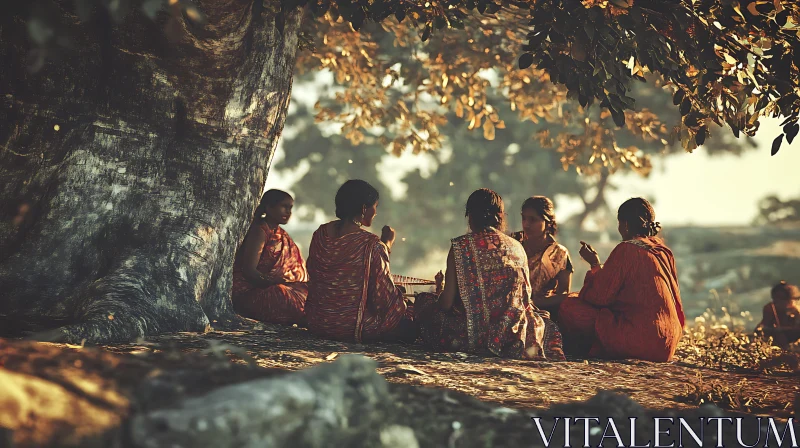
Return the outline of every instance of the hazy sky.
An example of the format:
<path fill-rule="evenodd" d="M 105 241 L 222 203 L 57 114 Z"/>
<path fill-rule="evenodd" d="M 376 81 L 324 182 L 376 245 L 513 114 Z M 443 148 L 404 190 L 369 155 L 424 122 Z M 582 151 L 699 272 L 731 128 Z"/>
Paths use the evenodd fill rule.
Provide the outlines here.
<path fill-rule="evenodd" d="M 631 196 L 645 196 L 654 200 L 658 221 L 672 225 L 688 224 L 701 225 L 749 225 L 756 215 L 758 201 L 768 195 L 775 194 L 784 199 L 800 196 L 800 137 L 790 146 L 785 141 L 777 156 L 770 156 L 771 141 L 780 133 L 779 120 L 763 120 L 756 138 L 759 147 L 745 152 L 743 156 L 725 155 L 711 157 L 701 148 L 690 154 L 681 154 L 655 160 L 653 173 L 646 179 L 636 175 L 615 175 L 611 182 L 620 188 L 607 195 L 612 209 Z M 385 180 L 395 196 L 404 193 L 399 181 L 408 170 L 422 168 L 423 172 L 430 169 L 429 155 L 413 155 L 409 152 L 399 158 L 387 155 L 382 164 L 382 171 L 388 174 Z M 270 173 L 266 184 L 267 188 L 279 188 L 291 191 L 291 184 L 306 170 L 301 166 L 296 173 Z M 559 200 L 556 212 L 562 220 L 581 209 L 581 203 Z M 317 98 L 307 89 L 294 89 L 292 101 L 313 105 Z M 281 159 L 283 150 L 280 144 L 275 161 Z M 287 121 L 287 134 L 291 132 L 291 123 Z"/>
<path fill-rule="evenodd" d="M 794 141 L 792 145 L 787 145 L 785 141 L 777 155 L 770 156 L 771 141 L 780 133 L 779 120 L 763 121 L 756 138 L 759 147 L 740 156 L 727 155 L 710 157 L 701 149 L 691 154 L 676 155 L 658 161 L 653 173 L 646 179 L 636 176 L 622 176 L 613 181 L 620 187 L 619 191 L 612 192 L 608 197 L 613 206 L 634 195 L 646 195 L 654 199 L 657 216 L 661 222 L 672 224 L 721 225 L 750 224 L 757 213 L 757 202 L 768 195 L 775 194 L 783 199 L 800 196 L 800 142 Z"/>

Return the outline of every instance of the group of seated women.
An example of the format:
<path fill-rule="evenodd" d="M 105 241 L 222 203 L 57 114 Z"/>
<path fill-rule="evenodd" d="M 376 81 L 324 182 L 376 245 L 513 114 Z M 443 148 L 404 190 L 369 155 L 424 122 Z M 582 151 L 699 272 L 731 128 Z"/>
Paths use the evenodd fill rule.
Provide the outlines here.
<path fill-rule="evenodd" d="M 341 186 L 335 198 L 337 220 L 320 226 L 313 236 L 305 265 L 297 247 L 280 225 L 288 222 L 294 202 L 289 194 L 275 189 L 265 193 L 234 265 L 233 305 L 241 315 L 266 322 L 299 324 L 323 338 L 354 342 L 396 341 L 412 343 L 420 339 L 429 349 L 538 360 L 565 360 L 565 354 L 607 358 L 634 358 L 664 362 L 671 360 L 683 331 L 684 320 L 673 255 L 657 235 L 660 228 L 651 205 L 643 198 L 628 199 L 618 210 L 619 230 L 623 240 L 602 265 L 595 249 L 582 241 L 579 255 L 592 266 L 579 293 L 569 293 L 573 269 L 568 250 L 554 239 L 557 229 L 553 202 L 539 195 L 526 200 L 521 208 L 523 231 L 506 235 L 503 199 L 491 189 L 479 189 L 469 196 L 465 214 L 471 232 L 452 239 L 445 273 L 436 274 L 436 293 L 418 293 L 413 303 L 391 277 L 389 258 L 395 238 L 395 230 L 384 226 L 380 237 L 364 229 L 371 225 L 377 213 L 379 194 L 367 181 L 349 180 Z"/>

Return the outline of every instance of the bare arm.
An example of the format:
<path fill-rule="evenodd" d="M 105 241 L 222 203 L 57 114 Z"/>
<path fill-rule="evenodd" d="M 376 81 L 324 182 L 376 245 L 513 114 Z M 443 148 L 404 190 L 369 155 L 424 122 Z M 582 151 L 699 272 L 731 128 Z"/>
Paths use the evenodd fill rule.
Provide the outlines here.
<path fill-rule="evenodd" d="M 453 305 L 458 295 L 458 288 L 454 257 L 451 249 L 448 254 L 447 261 L 447 267 L 445 277 L 445 282 L 444 289 L 439 298 L 439 303 L 442 310 L 449 310 Z"/>
<path fill-rule="evenodd" d="M 564 269 L 556 275 L 557 284 L 554 293 L 556 295 L 560 295 L 565 294 L 569 292 L 571 287 L 571 282 L 573 273 L 570 270 Z"/>
<path fill-rule="evenodd" d="M 251 283 L 259 287 L 267 287 L 277 283 L 274 279 L 268 279 L 265 274 L 261 273 L 257 268 L 264 247 L 266 242 L 266 237 L 263 231 L 255 225 L 252 225 L 245 238 L 242 248 L 241 260 L 242 264 L 242 273 L 245 279 Z"/>

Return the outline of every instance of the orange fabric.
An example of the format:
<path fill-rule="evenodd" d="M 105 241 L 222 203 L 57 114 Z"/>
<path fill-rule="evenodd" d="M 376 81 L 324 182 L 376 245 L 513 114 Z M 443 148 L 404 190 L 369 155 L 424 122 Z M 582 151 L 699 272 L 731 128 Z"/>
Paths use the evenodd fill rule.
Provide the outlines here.
<path fill-rule="evenodd" d="M 395 285 L 391 276 L 388 250 L 378 236 L 364 230 L 334 238 L 328 231 L 330 223 L 320 227 L 313 235 L 308 257 L 309 279 L 309 296 L 306 307 L 309 330 L 320 336 L 337 340 L 362 342 L 391 338 L 408 311 L 402 290 Z"/>
<path fill-rule="evenodd" d="M 234 264 L 232 301 L 236 311 L 243 316 L 265 322 L 285 324 L 304 324 L 304 308 L 307 296 L 307 288 L 306 283 L 308 276 L 300 250 L 287 233 L 280 226 L 273 232 L 263 223 L 260 227 L 265 233 L 266 241 L 260 257 L 257 269 L 269 278 L 274 278 L 276 283 L 288 273 L 294 278 L 294 282 L 274 285 L 264 288 L 259 288 L 251 283 L 243 276 L 238 260 Z"/>
<path fill-rule="evenodd" d="M 619 244 L 610 254 L 605 264 L 588 272 L 579 296 L 566 299 L 561 305 L 559 312 L 559 326 L 565 335 L 589 338 L 594 342 L 589 355 L 613 359 L 634 358 L 659 362 L 671 361 L 681 336 L 685 322 L 673 254 L 658 238 L 639 238 Z"/>

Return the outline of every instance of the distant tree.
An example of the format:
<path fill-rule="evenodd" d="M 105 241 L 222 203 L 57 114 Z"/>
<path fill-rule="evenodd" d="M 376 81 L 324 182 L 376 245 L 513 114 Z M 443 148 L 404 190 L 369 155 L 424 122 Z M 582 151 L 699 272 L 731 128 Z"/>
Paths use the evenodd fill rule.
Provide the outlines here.
<path fill-rule="evenodd" d="M 789 199 L 784 201 L 773 195 L 762 199 L 759 203 L 759 214 L 755 220 L 756 224 L 771 224 L 792 223 L 796 224 L 800 223 L 800 198 Z"/>

